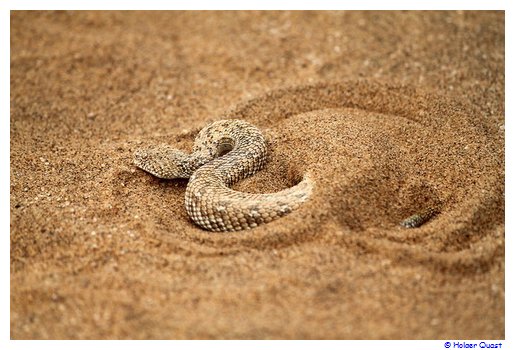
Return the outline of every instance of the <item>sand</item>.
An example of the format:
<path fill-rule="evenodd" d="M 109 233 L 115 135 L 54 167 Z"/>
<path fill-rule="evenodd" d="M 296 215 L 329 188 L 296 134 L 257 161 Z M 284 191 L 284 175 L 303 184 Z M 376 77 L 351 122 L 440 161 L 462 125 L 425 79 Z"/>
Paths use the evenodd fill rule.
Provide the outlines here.
<path fill-rule="evenodd" d="M 11 12 L 10 214 L 11 222 L 11 339 L 504 339 L 504 12 L 337 12 Z M 189 220 L 184 207 L 185 180 L 159 180 L 132 166 L 132 153 L 140 145 L 165 142 L 188 151 L 197 132 L 209 122 L 228 117 L 245 119 L 264 129 L 271 146 L 271 159 L 264 170 L 236 185 L 237 190 L 260 193 L 273 192 L 294 185 L 305 172 L 311 173 L 316 185 L 312 199 L 294 213 L 256 229 L 232 233 L 209 233 L 198 228 Z M 402 219 L 435 207 L 438 213 L 418 229 L 400 228 Z"/>

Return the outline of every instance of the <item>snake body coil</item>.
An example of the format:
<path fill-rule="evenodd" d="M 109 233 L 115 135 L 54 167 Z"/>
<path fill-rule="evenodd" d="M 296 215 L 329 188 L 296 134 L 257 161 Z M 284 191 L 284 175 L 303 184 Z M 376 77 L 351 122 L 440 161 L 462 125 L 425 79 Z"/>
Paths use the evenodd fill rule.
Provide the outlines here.
<path fill-rule="evenodd" d="M 196 138 L 192 154 L 186 154 L 167 145 L 157 146 L 136 150 L 134 161 L 136 166 L 160 178 L 168 179 L 179 178 L 189 178 L 185 196 L 186 210 L 193 221 L 204 229 L 212 231 L 234 231 L 252 228 L 260 224 L 269 222 L 291 212 L 308 199 L 312 191 L 313 183 L 308 176 L 295 186 L 275 193 L 265 194 L 256 194 L 239 192 L 231 189 L 231 185 L 263 168 L 267 159 L 267 146 L 264 136 L 258 128 L 242 120 L 222 120 L 213 123 L 202 129 Z"/>

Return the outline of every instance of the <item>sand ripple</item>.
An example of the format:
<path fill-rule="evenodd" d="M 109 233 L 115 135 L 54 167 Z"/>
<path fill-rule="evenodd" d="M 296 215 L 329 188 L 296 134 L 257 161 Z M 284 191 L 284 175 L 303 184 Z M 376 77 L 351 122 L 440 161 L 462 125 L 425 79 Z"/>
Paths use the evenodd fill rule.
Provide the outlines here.
<path fill-rule="evenodd" d="M 486 270 L 504 250 L 503 232 L 504 216 L 504 175 L 498 171 L 505 167 L 497 161 L 503 159 L 502 148 L 490 139 L 487 127 L 479 122 L 478 113 L 474 106 L 413 88 L 367 82 L 347 82 L 293 88 L 274 91 L 238 105 L 221 117 L 232 117 L 245 119 L 263 128 L 270 138 L 273 152 L 271 161 L 264 171 L 238 184 L 237 190 L 253 192 L 272 192 L 293 185 L 304 172 L 310 172 L 317 183 L 313 198 L 294 214 L 253 230 L 235 233 L 215 234 L 200 231 L 189 221 L 182 207 L 184 182 L 160 183 L 169 187 L 167 198 L 156 197 L 148 202 L 157 238 L 187 251 L 200 254 L 236 254 L 243 249 L 268 249 L 310 241 L 342 245 L 357 253 L 364 252 L 378 254 L 400 262 L 420 262 L 439 269 Z M 420 228 L 404 229 L 398 224 L 405 218 L 429 207 L 437 207 L 440 213 Z M 176 143 L 185 147 L 191 144 L 194 132 L 175 137 Z M 157 180 L 148 180 L 154 188 Z"/>

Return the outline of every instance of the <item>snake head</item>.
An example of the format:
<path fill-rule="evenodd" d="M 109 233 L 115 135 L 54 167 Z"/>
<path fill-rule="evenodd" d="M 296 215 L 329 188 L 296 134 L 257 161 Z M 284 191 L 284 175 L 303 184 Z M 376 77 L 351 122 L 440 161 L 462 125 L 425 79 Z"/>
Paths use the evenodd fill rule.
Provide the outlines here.
<path fill-rule="evenodd" d="M 163 145 L 154 146 L 137 149 L 134 155 L 134 164 L 139 168 L 157 177 L 164 179 L 187 178 L 191 176 L 194 169 L 191 169 L 190 163 L 191 163 L 189 155 L 168 145 L 163 144 Z"/>

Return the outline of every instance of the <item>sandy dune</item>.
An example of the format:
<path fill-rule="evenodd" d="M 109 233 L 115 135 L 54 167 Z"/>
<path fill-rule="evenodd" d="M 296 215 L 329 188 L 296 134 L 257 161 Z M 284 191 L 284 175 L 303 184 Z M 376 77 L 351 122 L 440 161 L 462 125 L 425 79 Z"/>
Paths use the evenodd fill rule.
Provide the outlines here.
<path fill-rule="evenodd" d="M 14 12 L 11 18 L 11 338 L 36 338 L 127 339 L 239 338 L 380 339 L 504 339 L 504 13 L 486 12 L 142 12 Z M 197 228 L 187 216 L 184 206 L 185 180 L 161 181 L 132 166 L 132 153 L 140 145 L 164 142 L 189 151 L 196 133 L 211 120 L 240 117 L 264 129 L 271 147 L 271 159 L 263 171 L 237 184 L 236 190 L 259 193 L 272 192 L 294 185 L 306 171 L 316 182 L 312 198 L 295 212 L 258 228 L 234 233 L 210 233 Z M 434 207 L 436 215 L 418 229 L 401 228 L 401 220 Z"/>

